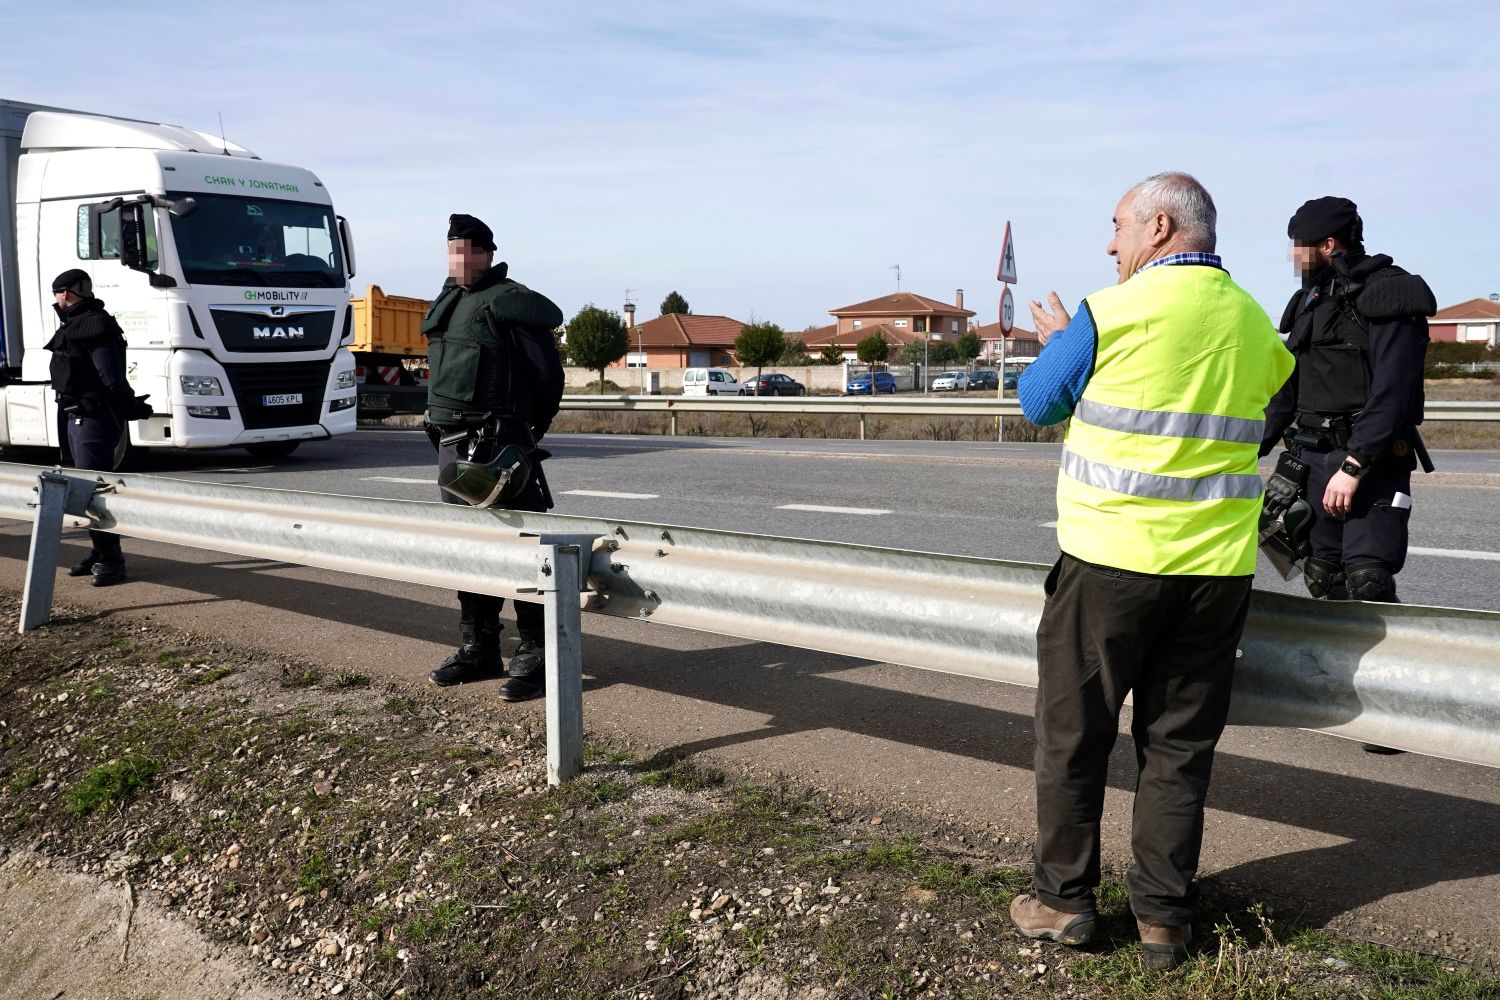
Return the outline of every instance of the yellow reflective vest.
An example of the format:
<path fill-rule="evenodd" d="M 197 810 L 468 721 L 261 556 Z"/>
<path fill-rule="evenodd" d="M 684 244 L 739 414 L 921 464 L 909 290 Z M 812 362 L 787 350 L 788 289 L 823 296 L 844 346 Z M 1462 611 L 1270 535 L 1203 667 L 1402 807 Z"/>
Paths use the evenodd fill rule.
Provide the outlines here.
<path fill-rule="evenodd" d="M 1149 574 L 1232 576 L 1253 575 L 1262 488 L 1256 465 L 1267 402 L 1292 373 L 1294 363 L 1263 309 L 1220 268 L 1197 265 L 1166 265 L 1143 270 L 1124 283 L 1091 295 L 1085 301 L 1098 337 L 1094 368 L 1067 430 L 1058 482 L 1058 540 L 1062 551 L 1086 562 Z"/>

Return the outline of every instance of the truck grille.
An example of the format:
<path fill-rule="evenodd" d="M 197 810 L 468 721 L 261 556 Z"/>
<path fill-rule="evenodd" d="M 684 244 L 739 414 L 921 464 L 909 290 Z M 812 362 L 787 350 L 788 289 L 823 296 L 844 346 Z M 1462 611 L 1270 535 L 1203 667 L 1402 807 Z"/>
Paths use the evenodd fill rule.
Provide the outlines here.
<path fill-rule="evenodd" d="M 228 364 L 224 365 L 245 428 L 251 430 L 320 424 L 329 369 L 328 361 L 277 364 Z M 298 404 L 266 406 L 263 401 L 266 395 L 301 393 L 304 401 Z"/>

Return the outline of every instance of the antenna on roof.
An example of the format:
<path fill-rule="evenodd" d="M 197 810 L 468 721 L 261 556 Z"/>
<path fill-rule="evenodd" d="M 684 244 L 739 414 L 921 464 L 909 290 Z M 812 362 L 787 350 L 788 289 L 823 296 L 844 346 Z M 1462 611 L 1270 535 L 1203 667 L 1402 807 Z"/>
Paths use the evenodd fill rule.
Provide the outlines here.
<path fill-rule="evenodd" d="M 218 115 L 221 133 L 221 141 L 223 145 L 223 154 L 227 156 L 231 155 L 227 147 L 227 138 L 224 127 L 222 114 L 221 110 Z"/>
<path fill-rule="evenodd" d="M 901 283 L 901 268 L 899 264 L 896 264 L 891 267 L 895 271 L 896 283 L 896 291 L 899 292 Z"/>

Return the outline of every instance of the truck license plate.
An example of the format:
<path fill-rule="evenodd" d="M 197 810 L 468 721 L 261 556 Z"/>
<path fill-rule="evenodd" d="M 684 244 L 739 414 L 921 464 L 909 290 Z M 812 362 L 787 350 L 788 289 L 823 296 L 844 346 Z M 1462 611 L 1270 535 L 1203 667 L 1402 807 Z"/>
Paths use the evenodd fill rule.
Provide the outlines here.
<path fill-rule="evenodd" d="M 303 403 L 303 394 L 299 393 L 291 393 L 287 394 L 281 394 L 267 395 L 263 396 L 263 406 L 269 406 L 294 405 Z"/>

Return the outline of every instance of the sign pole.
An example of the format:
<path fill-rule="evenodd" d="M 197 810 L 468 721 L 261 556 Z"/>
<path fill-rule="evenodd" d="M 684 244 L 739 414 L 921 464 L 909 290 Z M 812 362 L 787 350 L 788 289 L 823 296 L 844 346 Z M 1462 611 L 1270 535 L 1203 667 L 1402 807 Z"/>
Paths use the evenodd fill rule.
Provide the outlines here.
<path fill-rule="evenodd" d="M 1017 281 L 1015 255 L 1012 234 L 1011 221 L 1006 221 L 996 279 L 1004 285 L 999 304 L 1000 348 L 999 383 L 996 397 L 1003 400 L 1006 371 L 1006 340 L 1014 327 L 1014 301 L 1010 286 Z M 1003 441 L 1004 417 L 996 416 L 997 441 Z"/>

